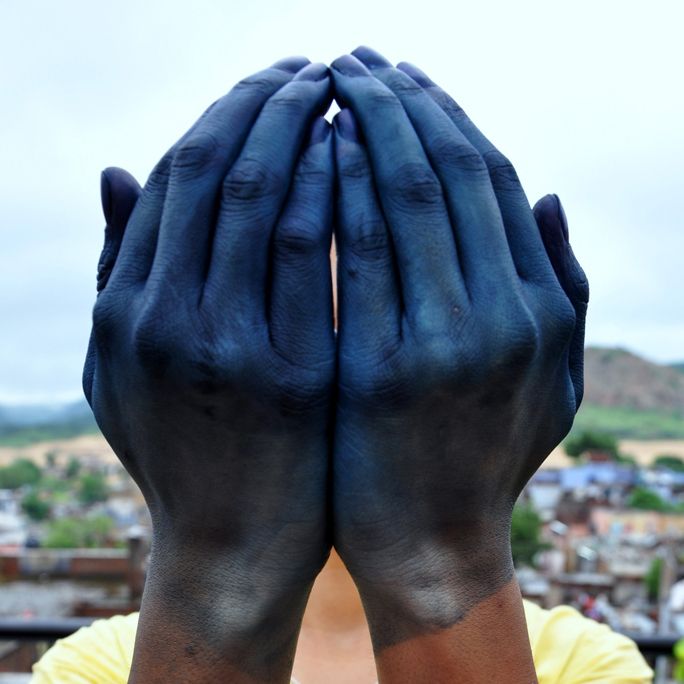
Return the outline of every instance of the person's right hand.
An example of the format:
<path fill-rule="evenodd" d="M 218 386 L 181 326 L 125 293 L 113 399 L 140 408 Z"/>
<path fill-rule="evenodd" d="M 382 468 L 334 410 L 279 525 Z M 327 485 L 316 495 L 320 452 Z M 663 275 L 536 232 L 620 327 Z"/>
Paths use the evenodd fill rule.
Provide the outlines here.
<path fill-rule="evenodd" d="M 355 579 L 364 600 L 376 650 L 450 628 L 511 581 L 510 518 L 513 505 L 526 481 L 569 430 L 581 398 L 581 350 L 587 289 L 581 268 L 574 269 L 572 289 L 560 282 L 513 168 L 499 155 L 496 169 L 487 167 L 495 153 L 467 135 L 416 81 L 370 50 L 360 49 L 332 63 L 336 94 L 348 108 L 336 118 L 336 150 L 339 184 L 337 233 L 339 306 L 338 391 L 334 463 L 335 545 Z"/>
<path fill-rule="evenodd" d="M 84 373 L 84 390 L 104 435 L 140 487 L 149 506 L 154 526 L 153 552 L 145 591 L 131 679 L 137 682 L 287 681 L 307 592 L 330 551 L 326 504 L 331 406 L 335 359 L 329 256 L 333 171 L 331 126 L 321 117 L 332 99 L 327 67 L 291 58 L 245 80 L 215 103 L 159 163 L 141 193 L 130 178 L 112 170 L 105 175 L 105 188 L 115 185 L 123 198 L 116 207 L 107 206 L 109 239 L 100 266 L 100 290 L 94 310 L 92 339 Z M 124 229 L 121 216 L 136 205 Z"/>

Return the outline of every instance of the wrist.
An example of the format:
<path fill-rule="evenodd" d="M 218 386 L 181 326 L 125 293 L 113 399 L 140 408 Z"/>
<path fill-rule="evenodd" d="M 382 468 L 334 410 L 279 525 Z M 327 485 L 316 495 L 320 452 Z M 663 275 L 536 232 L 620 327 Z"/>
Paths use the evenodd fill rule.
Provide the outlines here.
<path fill-rule="evenodd" d="M 130 682 L 204 681 L 259 682 L 288 682 L 302 618 L 314 578 L 282 576 L 273 569 L 256 563 L 250 567 L 239 554 L 216 548 L 189 546 L 167 546 L 157 543 L 153 548 L 143 599 Z"/>
<path fill-rule="evenodd" d="M 375 647 L 382 648 L 412 637 L 449 628 L 463 620 L 473 608 L 508 584 L 514 576 L 508 531 L 504 538 L 492 536 L 475 544 L 427 544 L 412 553 L 405 551 L 403 556 L 391 556 L 397 560 L 391 565 L 353 567 L 352 575 L 361 595 Z"/>

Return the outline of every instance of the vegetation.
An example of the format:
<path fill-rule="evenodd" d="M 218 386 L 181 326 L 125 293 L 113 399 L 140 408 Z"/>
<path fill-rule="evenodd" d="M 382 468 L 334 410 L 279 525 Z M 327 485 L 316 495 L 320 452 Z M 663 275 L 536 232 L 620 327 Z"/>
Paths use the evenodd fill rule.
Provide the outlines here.
<path fill-rule="evenodd" d="M 109 517 L 101 515 L 82 518 L 76 517 L 66 517 L 52 521 L 49 525 L 47 534 L 42 545 L 48 548 L 95 548 L 109 545 L 110 537 L 113 527 L 113 522 Z"/>
<path fill-rule="evenodd" d="M 651 467 L 661 468 L 665 468 L 675 472 L 684 472 L 684 459 L 678 456 L 672 455 L 659 455 L 654 460 Z"/>
<path fill-rule="evenodd" d="M 10 465 L 0 468 L 0 489 L 17 489 L 22 486 L 35 484 L 41 479 L 41 469 L 32 461 L 28 459 L 16 459 Z"/>
<path fill-rule="evenodd" d="M 38 522 L 46 520 L 50 515 L 51 511 L 51 507 L 50 503 L 45 496 L 35 489 L 33 489 L 22 498 L 21 506 L 23 511 L 33 521 Z"/>
<path fill-rule="evenodd" d="M 569 436 L 564 443 L 564 448 L 568 456 L 574 458 L 578 458 L 589 452 L 596 451 L 609 454 L 613 459 L 618 460 L 619 456 L 618 444 L 616 438 L 609 434 L 596 431 L 586 431 Z"/>
<path fill-rule="evenodd" d="M 648 596 L 651 601 L 656 601 L 659 593 L 661 572 L 662 571 L 663 559 L 656 557 L 652 561 L 648 571 L 644 578 L 644 584 L 645 584 Z"/>
<path fill-rule="evenodd" d="M 86 434 L 99 434 L 98 428 L 94 425 L 77 422 L 73 423 L 40 425 L 32 426 L 22 426 L 10 427 L 0 430 L 0 446 L 9 447 L 24 447 L 38 442 L 68 439 Z"/>
<path fill-rule="evenodd" d="M 644 411 L 626 407 L 607 407 L 583 403 L 576 417 L 572 434 L 587 431 L 596 431 L 610 434 L 617 438 L 638 439 L 684 439 L 684 418 L 681 414 L 655 411 Z"/>
<path fill-rule="evenodd" d="M 540 517 L 531 505 L 516 504 L 513 512 L 511 528 L 511 543 L 513 559 L 516 566 L 523 565 L 534 565 L 535 557 L 539 552 L 550 548 L 550 544 L 540 540 L 542 522 Z"/>
<path fill-rule="evenodd" d="M 674 509 L 655 492 L 645 487 L 635 487 L 628 497 L 627 504 L 628 507 L 644 510 L 667 512 Z"/>
<path fill-rule="evenodd" d="M 108 486 L 104 475 L 97 473 L 87 473 L 82 475 L 79 482 L 78 493 L 79 500 L 86 505 L 107 500 L 109 493 Z"/>

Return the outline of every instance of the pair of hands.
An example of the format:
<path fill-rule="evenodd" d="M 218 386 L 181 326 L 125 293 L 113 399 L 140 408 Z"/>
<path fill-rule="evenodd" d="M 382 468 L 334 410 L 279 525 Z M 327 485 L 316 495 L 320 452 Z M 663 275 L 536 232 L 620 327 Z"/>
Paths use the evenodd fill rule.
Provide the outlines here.
<path fill-rule="evenodd" d="M 569 247 L 566 223 L 557 198 L 548 195 L 531 210 L 512 166 L 482 135 L 453 100 L 414 66 L 393 66 L 372 50 L 361 48 L 327 66 L 292 57 L 246 79 L 212 105 L 159 162 L 142 191 L 129 174 L 112 168 L 103 174 L 103 202 L 108 224 L 83 387 L 102 431 L 145 495 L 154 523 L 153 553 L 140 622 L 159 633 L 158 642 L 178 640 L 199 663 L 209 652 L 257 678 L 275 682 L 290 661 L 308 591 L 334 543 L 362 593 L 376 650 L 416 635 L 448 627 L 512 578 L 509 531 L 511 508 L 526 481 L 568 431 L 581 398 L 584 321 L 588 296 L 586 280 Z M 329 251 L 334 224 L 338 255 L 338 335 L 334 332 Z M 345 107 L 330 126 L 322 116 L 334 97 Z M 139 663 L 156 649 L 139 638 L 135 656 Z M 186 643 L 202 633 L 202 659 Z M 255 638 L 270 643 L 267 655 L 252 648 Z"/>

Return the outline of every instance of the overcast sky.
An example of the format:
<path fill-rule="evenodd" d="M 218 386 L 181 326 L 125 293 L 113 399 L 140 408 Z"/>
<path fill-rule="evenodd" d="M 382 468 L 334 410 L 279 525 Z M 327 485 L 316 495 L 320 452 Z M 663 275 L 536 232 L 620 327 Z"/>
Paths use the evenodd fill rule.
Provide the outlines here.
<path fill-rule="evenodd" d="M 361 0 L 328 3 L 323 0 L 153 2 L 73 0 L 0 0 L 0 402 L 58 400 L 80 397 L 80 373 L 86 346 L 103 225 L 99 201 L 99 171 L 109 165 L 124 166 L 143 182 L 157 159 L 212 101 L 241 78 L 288 54 L 304 54 L 314 61 L 328 61 L 364 42 L 394 61 L 412 60 L 450 92 L 502 151 L 513 160 L 531 201 L 548 192 L 558 192 L 569 216 L 571 239 L 591 281 L 592 295 L 587 331 L 588 343 L 623 346 L 658 361 L 684 360 L 684 93 L 682 88 L 684 4 L 681 0 L 470 1 L 422 0 L 410 3 Z"/>

